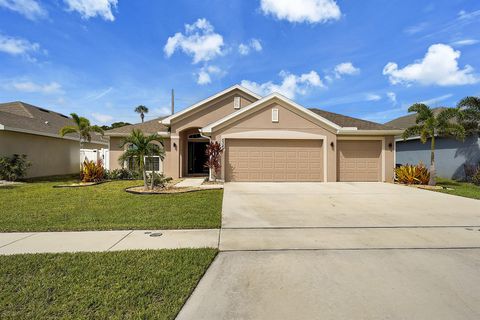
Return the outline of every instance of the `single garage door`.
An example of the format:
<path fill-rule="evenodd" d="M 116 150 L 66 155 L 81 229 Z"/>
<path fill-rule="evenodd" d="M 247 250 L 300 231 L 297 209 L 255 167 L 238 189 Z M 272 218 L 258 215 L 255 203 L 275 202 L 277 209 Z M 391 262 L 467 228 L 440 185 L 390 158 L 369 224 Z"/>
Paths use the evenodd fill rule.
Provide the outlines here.
<path fill-rule="evenodd" d="M 274 140 L 252 139 L 229 139 L 226 144 L 226 154 L 225 169 L 226 181 L 323 181 L 323 157 L 322 140 Z"/>
<path fill-rule="evenodd" d="M 381 141 L 371 141 L 339 140 L 337 143 L 337 177 L 338 181 L 381 181 L 381 172 L 382 168 L 381 159 L 381 149 L 382 145 Z"/>

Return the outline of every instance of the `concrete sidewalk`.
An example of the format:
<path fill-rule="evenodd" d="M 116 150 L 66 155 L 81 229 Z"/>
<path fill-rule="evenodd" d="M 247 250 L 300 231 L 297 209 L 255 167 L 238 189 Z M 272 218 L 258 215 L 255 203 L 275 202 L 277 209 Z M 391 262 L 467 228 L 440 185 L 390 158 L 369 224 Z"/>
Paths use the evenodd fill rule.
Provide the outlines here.
<path fill-rule="evenodd" d="M 189 248 L 202 248 L 207 247 L 218 248 L 219 234 L 219 229 L 196 229 L 194 230 L 135 230 L 113 231 L 90 231 L 68 232 L 46 232 L 24 233 L 0 233 L 0 254 L 6 255 L 11 254 L 36 253 L 83 252 L 88 252 L 111 251 L 135 249 L 166 249 Z"/>

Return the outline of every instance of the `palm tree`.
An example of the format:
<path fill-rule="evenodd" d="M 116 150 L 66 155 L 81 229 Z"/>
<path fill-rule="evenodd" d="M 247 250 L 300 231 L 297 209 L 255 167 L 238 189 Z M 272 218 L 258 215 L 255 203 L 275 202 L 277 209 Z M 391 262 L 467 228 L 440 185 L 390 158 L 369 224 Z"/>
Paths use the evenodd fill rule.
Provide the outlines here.
<path fill-rule="evenodd" d="M 465 128 L 468 133 L 476 133 L 480 132 L 480 98 L 478 97 L 469 96 L 462 99 L 457 105 L 460 110 L 460 121 Z"/>
<path fill-rule="evenodd" d="M 79 140 L 80 148 L 82 148 L 84 142 L 91 142 L 92 137 L 91 133 L 95 132 L 99 133 L 103 135 L 104 132 L 102 128 L 96 125 L 91 125 L 89 120 L 86 118 L 78 116 L 76 113 L 71 113 L 72 120 L 73 120 L 75 125 L 65 126 L 60 129 L 59 133 L 62 137 L 68 134 L 75 133 L 79 135 Z"/>
<path fill-rule="evenodd" d="M 139 105 L 133 110 L 136 112 L 140 114 L 142 124 L 144 121 L 145 113 L 148 113 L 149 111 L 148 107 L 147 107 L 143 105 Z"/>
<path fill-rule="evenodd" d="M 121 145 L 122 149 L 125 145 L 129 146 L 119 158 L 119 162 L 122 166 L 127 161 L 133 161 L 138 169 L 143 173 L 144 187 L 148 188 L 145 161 L 145 157 L 159 156 L 162 161 L 165 155 L 162 138 L 156 134 L 146 136 L 143 132 L 137 129 L 133 129 L 130 135 L 124 139 Z M 155 177 L 152 171 L 152 179 Z"/>
<path fill-rule="evenodd" d="M 462 141 L 465 137 L 465 129 L 461 124 L 451 121 L 451 120 L 459 115 L 459 108 L 443 108 L 440 112 L 436 113 L 428 106 L 422 103 L 416 103 L 409 107 L 408 112 L 417 112 L 416 124 L 408 128 L 404 131 L 402 136 L 404 140 L 413 136 L 419 136 L 422 143 L 426 143 L 429 138 L 431 140 L 430 175 L 429 185 L 436 185 L 435 174 L 435 141 L 436 137 L 445 136 L 451 136 Z"/>

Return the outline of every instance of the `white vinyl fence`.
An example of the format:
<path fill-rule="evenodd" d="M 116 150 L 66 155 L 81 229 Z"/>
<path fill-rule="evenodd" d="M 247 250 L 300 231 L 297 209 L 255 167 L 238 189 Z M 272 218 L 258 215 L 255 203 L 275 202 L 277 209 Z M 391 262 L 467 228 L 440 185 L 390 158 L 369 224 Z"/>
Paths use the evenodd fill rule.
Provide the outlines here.
<path fill-rule="evenodd" d="M 109 149 L 105 149 L 101 148 L 103 149 L 80 149 L 80 161 L 82 164 L 85 160 L 90 161 L 97 162 L 98 160 L 102 160 L 103 165 L 105 169 L 109 169 Z"/>

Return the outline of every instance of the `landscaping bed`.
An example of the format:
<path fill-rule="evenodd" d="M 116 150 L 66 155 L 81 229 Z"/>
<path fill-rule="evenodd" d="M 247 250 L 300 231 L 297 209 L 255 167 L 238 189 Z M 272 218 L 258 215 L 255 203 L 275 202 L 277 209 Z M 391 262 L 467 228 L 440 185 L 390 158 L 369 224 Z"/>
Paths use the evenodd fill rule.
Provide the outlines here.
<path fill-rule="evenodd" d="M 60 180 L 56 179 L 52 181 L 31 182 L 0 189 L 0 231 L 4 232 L 27 231 L 62 231 L 85 230 L 164 229 L 219 228 L 221 222 L 222 190 L 205 190 L 180 194 L 165 194 L 160 197 L 156 195 L 136 195 L 125 192 L 126 188 L 141 185 L 142 181 L 135 180 L 129 181 L 115 181 L 86 188 L 53 188 L 54 185 L 75 183 L 79 180 Z"/>
<path fill-rule="evenodd" d="M 216 249 L 176 249 L 178 250 L 130 251 L 95 253 L 77 253 L 0 256 L 0 319 L 164 319 L 174 319 L 217 253 Z"/>

